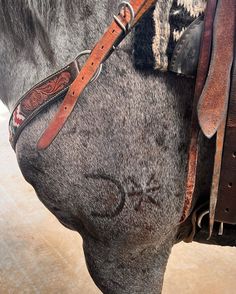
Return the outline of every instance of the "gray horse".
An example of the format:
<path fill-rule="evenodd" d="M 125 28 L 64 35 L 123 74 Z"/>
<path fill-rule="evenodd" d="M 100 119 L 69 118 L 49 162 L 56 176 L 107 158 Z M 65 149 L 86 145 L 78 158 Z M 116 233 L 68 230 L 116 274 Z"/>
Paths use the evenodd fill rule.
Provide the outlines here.
<path fill-rule="evenodd" d="M 44 204 L 57 218 L 65 226 L 80 233 L 83 238 L 84 253 L 89 271 L 95 283 L 105 293 L 161 293 L 163 278 L 168 258 L 176 238 L 184 200 L 189 130 L 194 81 L 171 73 L 161 73 L 144 66 L 138 66 L 137 56 L 134 52 L 135 43 L 139 45 L 139 36 L 149 36 L 153 34 L 151 12 L 142 22 L 136 30 L 129 35 L 105 64 L 98 80 L 87 87 L 67 123 L 51 146 L 45 151 L 37 152 L 35 143 L 54 115 L 58 107 L 58 103 L 53 104 L 40 114 L 24 129 L 17 143 L 16 152 L 18 162 L 24 177 L 34 188 L 39 198 Z M 20 0 L 0 0 L 0 96 L 11 112 L 17 100 L 29 89 L 38 82 L 73 60 L 80 51 L 92 48 L 112 19 L 112 13 L 117 12 L 118 0 L 103 0 L 99 1 L 85 0 L 58 1 Z M 204 191 L 208 181 L 203 172 L 198 186 Z M 163 11 L 169 6 L 172 0 L 162 1 Z M 150 50 L 149 45 L 143 42 L 143 52 Z M 152 24 L 145 27 L 145 22 Z"/>

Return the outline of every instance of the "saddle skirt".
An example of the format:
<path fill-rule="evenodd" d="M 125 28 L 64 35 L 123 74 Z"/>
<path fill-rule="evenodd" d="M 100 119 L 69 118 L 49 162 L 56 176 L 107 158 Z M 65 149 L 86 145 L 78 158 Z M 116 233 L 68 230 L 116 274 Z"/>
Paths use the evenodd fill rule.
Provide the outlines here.
<path fill-rule="evenodd" d="M 135 66 L 141 69 L 145 68 L 158 70 L 161 71 L 171 71 L 185 76 L 194 78 L 196 75 L 199 56 L 200 44 L 203 27 L 204 12 L 206 5 L 206 0 L 175 0 L 169 1 L 163 0 L 159 0 L 156 5 L 140 22 L 135 29 L 136 33 L 134 35 L 134 58 Z"/>

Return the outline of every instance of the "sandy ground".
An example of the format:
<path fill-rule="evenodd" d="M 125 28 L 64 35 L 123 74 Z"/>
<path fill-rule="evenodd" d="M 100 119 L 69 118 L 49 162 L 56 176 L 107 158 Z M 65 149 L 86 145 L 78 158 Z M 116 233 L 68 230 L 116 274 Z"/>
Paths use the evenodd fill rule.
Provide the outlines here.
<path fill-rule="evenodd" d="M 82 241 L 79 235 L 64 228 L 47 210 L 37 198 L 32 187 L 25 182 L 18 168 L 14 153 L 11 149 L 8 140 L 7 121 L 10 114 L 0 105 L 0 237 L 0 293 L 65 293 L 94 294 L 101 293 L 94 284 L 87 271 L 82 249 Z M 236 249 L 203 245 L 195 243 L 189 244 L 182 243 L 174 247 L 166 272 L 163 293 L 168 294 L 174 294 L 178 293 L 185 294 L 229 294 L 236 293 Z"/>

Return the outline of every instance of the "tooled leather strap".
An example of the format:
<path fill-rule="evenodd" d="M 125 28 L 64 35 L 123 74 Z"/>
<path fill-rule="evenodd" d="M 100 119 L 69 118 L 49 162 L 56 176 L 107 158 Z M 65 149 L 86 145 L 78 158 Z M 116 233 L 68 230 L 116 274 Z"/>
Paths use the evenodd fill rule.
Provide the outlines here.
<path fill-rule="evenodd" d="M 125 36 L 124 30 L 128 27 L 129 23 L 133 27 L 148 10 L 155 4 L 157 0 L 131 0 L 129 5 L 132 6 L 134 19 L 131 24 L 130 23 L 132 16 L 131 14 L 131 10 L 127 9 L 123 9 L 116 18 L 95 46 L 85 64 L 75 80 L 71 85 L 55 116 L 40 138 L 37 144 L 38 150 L 46 149 L 56 137 L 64 125 L 75 106 L 79 97 L 102 63 L 112 52 L 117 45 L 122 41 Z"/>
<path fill-rule="evenodd" d="M 182 216 L 180 222 L 184 222 L 189 215 L 193 202 L 195 190 L 196 178 L 197 171 L 198 153 L 198 138 L 200 129 L 199 127 L 197 115 L 197 105 L 204 86 L 206 80 L 209 67 L 211 53 L 212 43 L 213 25 L 215 13 L 217 2 L 217 0 L 208 0 L 204 20 L 204 28 L 202 36 L 199 60 L 196 80 L 194 97 L 193 104 L 193 109 L 191 121 L 191 139 L 188 154 L 188 163 L 187 178 L 186 187 L 185 198 Z"/>
<path fill-rule="evenodd" d="M 15 150 L 16 143 L 22 131 L 27 124 L 35 118 L 37 114 L 41 112 L 44 109 L 50 104 L 65 96 L 67 90 L 78 74 L 79 68 L 78 57 L 75 60 L 66 66 L 62 69 L 41 81 L 27 92 L 17 103 L 12 113 L 9 123 L 9 140 L 12 147 Z"/>

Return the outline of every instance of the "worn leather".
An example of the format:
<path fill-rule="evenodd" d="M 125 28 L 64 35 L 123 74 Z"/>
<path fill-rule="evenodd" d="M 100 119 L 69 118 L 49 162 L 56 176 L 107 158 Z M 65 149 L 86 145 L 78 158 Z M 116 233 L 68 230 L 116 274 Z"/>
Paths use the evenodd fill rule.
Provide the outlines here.
<path fill-rule="evenodd" d="M 184 211 L 182 220 L 186 219 L 189 213 L 194 196 L 197 163 L 198 151 L 198 145 L 197 141 L 199 130 L 195 115 L 196 100 L 199 100 L 198 104 L 197 113 L 200 127 L 205 135 L 210 139 L 217 131 L 216 142 L 216 149 L 214 163 L 214 167 L 209 205 L 209 237 L 212 235 L 214 223 L 218 221 L 226 223 L 236 224 L 236 164 L 232 160 L 236 154 L 233 150 L 236 143 L 235 138 L 235 133 L 232 125 L 236 125 L 236 109 L 234 108 L 235 92 L 235 66 L 231 77 L 232 64 L 235 54 L 235 32 L 236 2 L 232 0 L 227 1 L 219 0 L 210 2 L 209 0 L 205 18 L 205 27 L 209 21 L 213 28 L 207 32 L 204 30 L 202 41 L 201 54 L 199 61 L 198 75 L 196 83 L 192 123 L 192 131 L 189 155 L 187 184 Z M 215 18 L 213 12 L 216 5 Z M 229 96 L 230 99 L 229 112 L 228 107 Z M 212 26 L 213 18 L 215 23 Z M 206 70 L 209 65 L 209 72 Z M 230 84 L 231 86 L 231 96 L 230 93 Z M 228 121 L 227 118 L 227 110 L 228 112 Z"/>
<path fill-rule="evenodd" d="M 197 169 L 198 155 L 198 138 L 200 129 L 199 127 L 197 113 L 197 105 L 201 94 L 205 84 L 209 67 L 211 53 L 213 26 L 214 19 L 217 2 L 217 0 L 209 0 L 207 4 L 206 12 L 205 13 L 204 28 L 201 41 L 201 46 L 196 80 L 194 97 L 192 114 L 191 123 L 191 137 L 188 154 L 188 165 L 186 185 L 185 199 L 183 209 L 183 213 L 180 221 L 184 222 L 190 214 L 193 202 L 195 190 Z"/>
<path fill-rule="evenodd" d="M 201 16 L 191 23 L 190 25 L 182 35 L 178 41 L 173 52 L 169 68 L 170 71 L 189 77 L 195 77 L 196 75 L 198 65 L 200 49 L 202 32 L 204 27 L 203 16 Z"/>
<path fill-rule="evenodd" d="M 216 133 L 226 114 L 228 102 L 230 83 L 230 75 L 232 66 L 234 51 L 234 31 L 235 7 L 236 3 L 235 0 L 218 0 L 216 15 L 214 23 L 213 45 L 211 62 L 207 80 L 198 104 L 198 113 L 199 123 L 204 134 L 209 138 L 210 138 Z"/>
<path fill-rule="evenodd" d="M 224 151 L 222 161 L 221 176 L 219 186 L 219 191 L 217 203 L 216 208 L 215 219 L 218 221 L 231 224 L 236 224 L 236 60 L 234 60 L 234 65 L 232 73 L 232 78 L 230 98 L 229 105 L 228 115 L 225 134 Z"/>
<path fill-rule="evenodd" d="M 94 75 L 98 69 L 100 65 L 111 53 L 114 49 L 122 40 L 125 36 L 124 32 L 120 25 L 114 20 L 102 37 L 95 46 L 86 62 L 75 80 L 71 85 L 67 93 L 65 98 L 59 108 L 58 111 L 53 119 L 38 141 L 37 146 L 38 150 L 43 150 L 47 148 L 52 142 L 56 137 L 67 120 L 69 116 L 73 110 L 76 104 L 79 97 Z M 134 0 L 129 2 L 133 8 L 135 18 L 132 24 L 133 28 L 135 25 L 146 12 L 155 4 L 156 0 Z M 126 28 L 130 22 L 131 16 L 127 8 L 126 12 L 120 13 L 118 17 Z"/>
<path fill-rule="evenodd" d="M 24 95 L 21 98 L 17 103 L 12 113 L 9 123 L 9 140 L 12 147 L 14 150 L 17 141 L 22 131 L 27 124 L 38 114 L 52 103 L 65 96 L 67 90 L 78 74 L 79 70 L 79 65 L 77 59 L 74 61 L 55 73 L 40 82 L 32 88 Z"/>
<path fill-rule="evenodd" d="M 220 35 L 220 31 L 214 32 L 216 34 L 215 41 L 213 45 L 213 56 L 209 76 L 218 70 L 222 70 L 222 63 L 226 71 L 223 80 L 220 71 L 217 77 L 213 75 L 215 81 L 206 83 L 206 92 L 203 91 L 203 105 L 204 103 L 204 98 L 207 106 L 207 102 L 214 117 L 215 128 L 217 127 L 216 150 L 214 164 L 214 168 L 210 198 L 209 217 L 209 237 L 211 236 L 216 218 L 216 206 L 218 201 L 217 220 L 221 219 L 222 222 L 232 223 L 236 221 L 236 214 L 232 216 L 232 212 L 236 213 L 236 201 L 235 197 L 232 197 L 233 183 L 236 184 L 234 176 L 235 176 L 234 169 L 230 160 L 234 151 L 230 152 L 230 150 L 227 143 L 231 142 L 233 144 L 234 142 L 232 141 L 233 135 L 230 131 L 226 132 L 228 128 L 226 125 L 228 112 L 228 120 L 231 116 L 232 121 L 236 123 L 234 115 L 234 109 L 232 103 L 230 108 L 228 110 L 228 102 L 230 97 L 231 103 L 235 97 L 234 96 L 235 76 L 233 71 L 231 77 L 232 63 L 234 58 L 235 48 L 235 33 L 236 1 L 231 1 L 223 2 L 219 1 L 215 23 L 218 25 L 224 26 L 225 34 L 228 40 L 224 55 L 225 59 L 220 59 L 223 53 L 216 50 L 223 50 L 223 44 L 219 45 L 218 43 L 225 41 L 224 36 Z M 208 83 L 212 83 L 212 86 L 219 87 L 211 89 L 207 88 L 209 85 Z M 215 129 L 214 128 L 210 123 L 207 130 L 208 131 Z M 206 111 L 208 116 L 209 111 L 208 107 Z M 210 97 L 216 101 L 210 101 Z M 226 20 L 227 15 L 230 19 Z M 214 91 L 215 96 L 211 95 Z M 231 149 L 235 146 L 231 145 Z M 229 182 L 226 184 L 227 178 Z M 221 213 L 221 217 L 219 217 L 219 213 Z M 219 122 L 219 127 L 216 126 Z"/>

